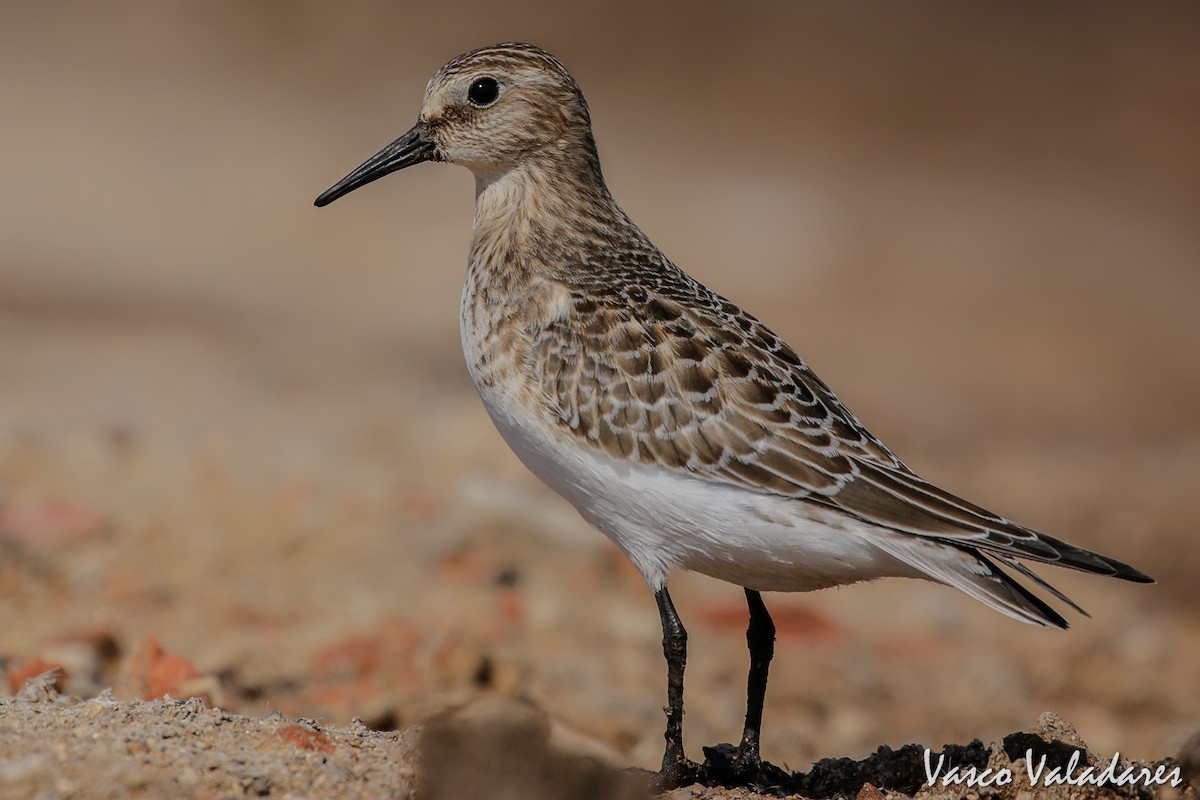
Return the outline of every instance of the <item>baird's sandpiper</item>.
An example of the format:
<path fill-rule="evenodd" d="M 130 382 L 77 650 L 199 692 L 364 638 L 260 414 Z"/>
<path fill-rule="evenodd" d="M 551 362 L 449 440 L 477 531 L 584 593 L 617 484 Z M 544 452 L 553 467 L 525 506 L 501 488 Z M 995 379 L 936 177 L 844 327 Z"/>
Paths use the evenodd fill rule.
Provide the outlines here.
<path fill-rule="evenodd" d="M 1082 614 L 1082 609 L 1022 564 L 1019 558 L 1145 583 L 1152 579 L 1123 563 L 1033 531 L 944 491 L 920 478 L 865 428 L 787 343 L 746 311 L 694 280 L 664 256 L 613 200 L 602 176 L 587 105 L 578 84 L 556 58 L 532 45 L 505 42 L 451 59 L 428 83 L 417 125 L 317 198 L 319 207 L 389 173 L 429 160 L 461 164 L 474 173 L 476 186 L 474 224 L 460 319 L 463 349 L 472 378 L 494 423 L 518 458 L 630 557 L 657 599 L 668 671 L 666 746 L 658 785 L 673 786 L 695 779 L 698 767 L 684 756 L 682 725 L 686 633 L 666 588 L 672 570 L 693 570 L 744 587 L 749 607 L 750 665 L 744 733 L 732 759 L 738 774 L 752 780 L 760 776 L 759 733 L 775 631 L 760 591 L 806 591 L 889 576 L 922 578 L 954 587 L 1007 615 L 1029 623 L 1067 627 L 1066 619 L 1003 569 L 1010 569 Z"/>

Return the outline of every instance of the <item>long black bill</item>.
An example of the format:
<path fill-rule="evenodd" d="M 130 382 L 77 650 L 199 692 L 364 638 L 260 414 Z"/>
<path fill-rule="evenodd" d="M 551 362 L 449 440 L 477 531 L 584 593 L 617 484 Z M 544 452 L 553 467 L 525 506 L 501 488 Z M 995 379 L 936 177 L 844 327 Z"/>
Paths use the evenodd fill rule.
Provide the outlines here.
<path fill-rule="evenodd" d="M 435 145 L 424 136 L 424 132 L 421 125 L 417 125 L 398 139 L 373 156 L 321 195 L 315 201 L 316 207 L 323 207 L 356 189 L 391 173 L 424 161 L 433 160 L 435 156 Z"/>

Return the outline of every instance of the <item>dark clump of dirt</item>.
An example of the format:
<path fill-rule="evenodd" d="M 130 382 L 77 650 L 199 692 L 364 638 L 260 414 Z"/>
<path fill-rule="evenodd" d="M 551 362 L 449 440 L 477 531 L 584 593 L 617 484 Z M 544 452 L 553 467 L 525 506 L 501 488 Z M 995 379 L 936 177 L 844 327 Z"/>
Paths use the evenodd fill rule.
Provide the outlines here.
<path fill-rule="evenodd" d="M 730 788 L 742 786 L 764 794 L 781 797 L 800 795 L 814 800 L 856 795 L 866 784 L 912 796 L 927 783 L 924 748 L 916 744 L 906 745 L 897 750 L 885 745 L 865 759 L 827 758 L 817 762 L 808 772 L 791 774 L 773 765 L 765 763 L 756 779 L 746 782 L 739 778 L 732 761 L 733 745 L 724 744 L 704 749 L 706 758 L 702 770 L 705 781 Z M 939 757 L 962 768 L 972 767 L 981 770 L 987 766 L 991 751 L 977 739 L 966 745 L 946 745 L 941 752 L 931 754 L 932 762 L 936 763 Z"/>
<path fill-rule="evenodd" d="M 730 743 L 704 748 L 705 760 L 697 774 L 698 783 L 710 789 L 749 790 L 763 797 L 800 797 L 818 800 L 851 797 L 864 798 L 941 796 L 938 790 L 973 790 L 973 794 L 999 800 L 1028 796 L 1031 789 L 1039 796 L 1056 796 L 1055 791 L 1067 791 L 1072 798 L 1153 798 L 1159 786 L 1169 786 L 1183 797 L 1195 797 L 1193 755 L 1186 745 L 1178 760 L 1169 757 L 1153 763 L 1109 760 L 1090 752 L 1071 726 L 1047 712 L 1032 731 L 1015 732 L 989 747 L 977 739 L 966 745 L 947 744 L 938 752 L 913 743 L 896 749 L 883 745 L 866 759 L 829 758 L 816 762 L 809 771 L 791 773 L 766 762 L 751 780 L 738 771 L 733 760 L 735 748 Z M 1011 780 L 996 779 L 1005 770 Z M 1192 746 L 1200 748 L 1200 734 Z M 708 794 L 696 796 L 722 797 L 727 795 Z"/>

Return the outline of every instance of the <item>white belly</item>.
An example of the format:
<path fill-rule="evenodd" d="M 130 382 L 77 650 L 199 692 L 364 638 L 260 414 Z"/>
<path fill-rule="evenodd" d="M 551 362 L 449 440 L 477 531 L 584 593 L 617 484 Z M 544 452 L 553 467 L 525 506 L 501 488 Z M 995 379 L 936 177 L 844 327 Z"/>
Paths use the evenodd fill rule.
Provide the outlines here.
<path fill-rule="evenodd" d="M 567 436 L 520 405 L 499 386 L 484 387 L 476 383 L 491 418 L 511 449 L 535 475 L 575 506 L 581 515 L 606 535 L 630 558 L 653 590 L 662 587 L 672 569 L 691 570 L 752 589 L 764 591 L 806 591 L 887 576 L 917 576 L 917 572 L 870 543 L 871 529 L 852 519 L 801 501 L 758 493 L 732 485 L 718 484 L 633 462 L 618 461 Z"/>

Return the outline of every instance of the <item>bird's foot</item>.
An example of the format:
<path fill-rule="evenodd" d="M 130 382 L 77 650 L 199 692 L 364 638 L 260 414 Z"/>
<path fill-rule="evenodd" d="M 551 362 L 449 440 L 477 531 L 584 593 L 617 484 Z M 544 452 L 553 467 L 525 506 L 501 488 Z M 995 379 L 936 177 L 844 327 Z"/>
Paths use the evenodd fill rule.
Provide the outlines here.
<path fill-rule="evenodd" d="M 761 760 L 757 748 L 749 746 L 744 742 L 737 746 L 728 743 L 702 748 L 706 758 L 700 769 L 704 777 L 708 782 L 732 788 L 737 787 L 760 789 L 781 786 L 792 777 L 788 772 L 768 762 Z"/>
<path fill-rule="evenodd" d="M 658 773 L 648 773 L 650 787 L 653 792 L 660 793 L 691 785 L 701 781 L 704 777 L 703 767 L 699 764 L 683 757 L 665 763 Z"/>

